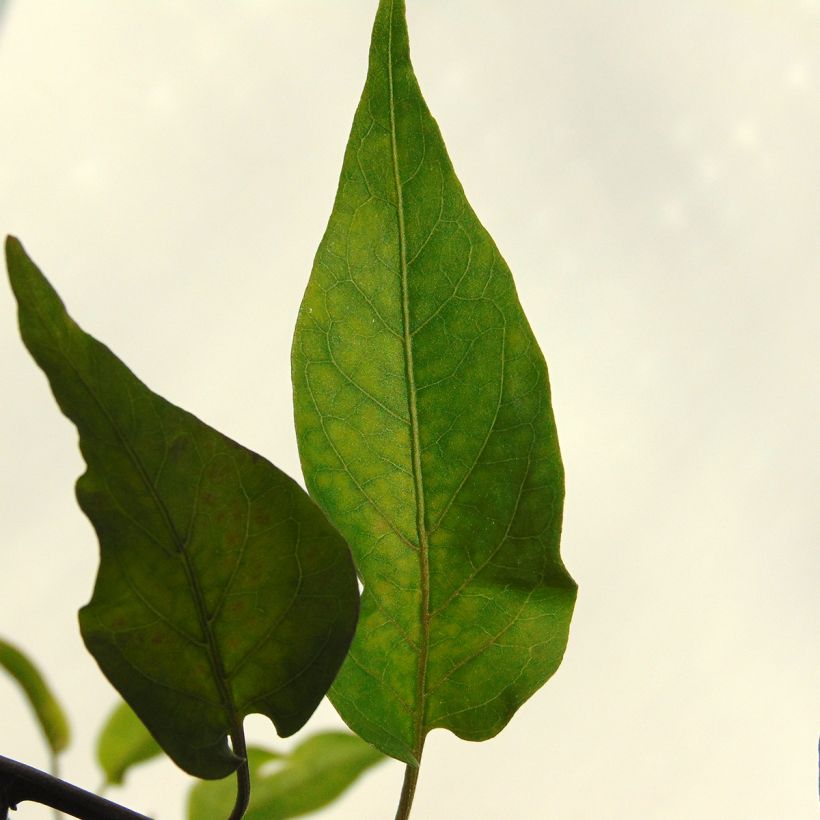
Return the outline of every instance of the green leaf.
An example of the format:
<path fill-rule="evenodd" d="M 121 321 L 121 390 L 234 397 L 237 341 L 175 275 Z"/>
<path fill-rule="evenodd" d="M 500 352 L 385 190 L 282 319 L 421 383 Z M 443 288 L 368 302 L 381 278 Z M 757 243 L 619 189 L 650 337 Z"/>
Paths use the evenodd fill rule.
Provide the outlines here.
<path fill-rule="evenodd" d="M 290 735 L 304 724 L 328 689 L 346 652 L 355 626 L 359 592 L 346 543 L 297 484 L 268 462 L 150 391 L 103 345 L 82 331 L 66 312 L 58 296 L 15 239 L 6 242 L 7 261 L 24 342 L 47 376 L 62 411 L 76 424 L 88 469 L 77 482 L 77 499 L 98 533 L 101 560 L 92 600 L 79 612 L 82 638 L 104 672 L 168 754 L 182 769 L 203 778 L 225 777 L 241 762 L 228 748 L 227 735 L 240 740 L 243 716 L 256 712 L 269 716 L 281 735 Z"/>
<path fill-rule="evenodd" d="M 65 713 L 40 672 L 33 663 L 21 650 L 0 638 L 0 667 L 4 668 L 20 685 L 34 712 L 48 744 L 53 754 L 58 754 L 66 748 L 70 741 L 70 729 Z"/>
<path fill-rule="evenodd" d="M 359 738 L 346 732 L 328 732 L 311 737 L 285 756 L 256 748 L 248 749 L 252 783 L 251 802 L 244 820 L 283 820 L 312 813 L 332 802 L 354 783 L 364 771 L 385 759 L 383 755 Z M 232 805 L 233 791 L 229 781 L 199 783 L 191 790 L 188 813 L 189 820 L 208 820 L 226 815 Z M 281 761 L 280 765 L 270 772 L 265 771 L 272 761 Z"/>
<path fill-rule="evenodd" d="M 97 760 L 105 774 L 107 784 L 118 785 L 122 784 L 127 771 L 134 766 L 152 759 L 162 754 L 162 749 L 145 726 L 129 706 L 123 702 L 114 708 L 100 732 L 97 742 Z"/>
<path fill-rule="evenodd" d="M 387 753 L 415 765 L 429 729 L 443 727 L 468 740 L 484 740 L 500 731 L 515 712 L 558 668 L 564 652 L 577 589 L 559 556 L 564 480 L 545 362 L 520 305 L 508 267 L 468 203 L 448 157 L 439 129 L 423 100 L 410 61 L 404 1 L 381 0 L 374 27 L 368 76 L 345 156 L 338 193 L 299 314 L 292 359 L 299 450 L 308 488 L 349 542 L 364 586 L 359 628 L 350 653 L 329 696 L 351 729 Z"/>

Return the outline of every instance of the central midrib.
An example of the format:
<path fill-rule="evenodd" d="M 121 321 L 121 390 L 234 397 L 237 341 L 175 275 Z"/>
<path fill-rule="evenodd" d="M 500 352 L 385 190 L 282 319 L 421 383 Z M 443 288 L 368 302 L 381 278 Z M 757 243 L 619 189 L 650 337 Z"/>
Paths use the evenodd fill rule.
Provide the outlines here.
<path fill-rule="evenodd" d="M 430 624 L 429 607 L 430 602 L 428 541 L 426 528 L 424 494 L 421 464 L 420 442 L 410 316 L 407 251 L 402 184 L 399 168 L 394 93 L 392 48 L 393 42 L 393 22 L 394 4 L 391 0 L 388 24 L 388 77 L 391 145 L 397 209 L 400 257 L 402 314 L 403 318 L 403 342 L 408 393 L 408 404 L 411 432 L 412 469 L 416 500 L 416 524 L 419 541 L 420 582 L 421 590 L 420 613 L 422 632 L 419 648 L 417 687 L 417 709 L 415 717 L 415 741 L 414 752 L 416 759 L 420 760 L 425 738 L 425 694 Z"/>
<path fill-rule="evenodd" d="M 226 710 L 232 738 L 236 744 L 236 731 L 241 732 L 241 723 L 227 681 L 227 675 L 222 662 L 201 585 L 187 553 L 185 540 L 179 535 L 167 507 L 153 485 L 141 461 L 128 442 L 115 426 L 116 431 L 142 479 L 157 504 L 165 521 L 176 547 L 192 592 L 196 608 L 206 641 L 209 659 L 223 706 Z"/>

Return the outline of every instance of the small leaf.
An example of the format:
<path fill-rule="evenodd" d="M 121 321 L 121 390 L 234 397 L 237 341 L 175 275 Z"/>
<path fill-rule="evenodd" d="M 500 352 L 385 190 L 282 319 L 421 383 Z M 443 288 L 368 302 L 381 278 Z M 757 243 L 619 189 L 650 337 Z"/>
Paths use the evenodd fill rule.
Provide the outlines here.
<path fill-rule="evenodd" d="M 77 426 L 87 470 L 77 483 L 78 502 L 95 527 L 100 543 L 100 565 L 92 600 L 79 612 L 83 639 L 103 671 L 178 766 L 198 777 L 219 778 L 235 770 L 240 762 L 228 747 L 227 736 L 240 737 L 243 716 L 257 711 L 270 717 L 281 735 L 291 735 L 304 724 L 326 692 L 348 648 L 356 621 L 359 591 L 346 543 L 299 486 L 274 466 L 150 391 L 105 347 L 75 325 L 52 287 L 13 237 L 6 244 L 8 270 L 19 305 L 19 323 L 24 342 L 47 376 L 61 409 Z"/>
<path fill-rule="evenodd" d="M 20 685 L 32 708 L 52 752 L 56 755 L 66 748 L 70 741 L 70 729 L 65 713 L 43 677 L 33 663 L 22 651 L 6 641 L 0 639 L 0 667 L 4 668 Z"/>
<path fill-rule="evenodd" d="M 284 757 L 259 749 L 249 749 L 249 755 L 252 783 L 251 802 L 244 820 L 283 820 L 312 813 L 332 802 L 354 783 L 359 776 L 371 767 L 386 759 L 383 755 L 356 736 L 345 732 L 329 732 L 312 736 Z M 188 820 L 208 820 L 226 815 L 231 808 L 233 792 L 229 781 L 199 783 L 190 791 Z M 282 764 L 270 773 L 265 773 L 266 765 L 278 759 Z"/>
<path fill-rule="evenodd" d="M 97 744 L 97 759 L 106 776 L 106 784 L 121 785 L 125 775 L 130 768 L 154 758 L 162 754 L 162 749 L 145 726 L 129 706 L 124 702 L 116 706 L 107 719 L 98 737 Z"/>
<path fill-rule="evenodd" d="M 492 738 L 560 666 L 577 590 L 559 555 L 564 481 L 545 361 L 521 307 L 509 269 L 468 202 L 453 169 L 437 125 L 422 96 L 411 65 L 404 0 L 381 0 L 374 26 L 367 82 L 354 120 L 331 218 L 318 252 L 297 323 L 292 356 L 295 413 L 301 461 L 309 490 L 350 544 L 364 587 L 359 630 L 329 697 L 351 729 L 385 752 L 416 766 L 428 731 L 441 726 L 468 740 Z"/>

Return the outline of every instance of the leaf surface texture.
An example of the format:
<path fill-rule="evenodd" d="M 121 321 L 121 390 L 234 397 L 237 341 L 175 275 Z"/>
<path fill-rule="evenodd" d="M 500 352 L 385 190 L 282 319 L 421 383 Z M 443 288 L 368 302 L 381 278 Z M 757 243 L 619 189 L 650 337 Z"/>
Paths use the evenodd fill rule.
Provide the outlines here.
<path fill-rule="evenodd" d="M 242 717 L 253 712 L 268 715 L 281 735 L 290 735 L 304 724 L 328 689 L 346 652 L 355 627 L 359 595 L 351 559 L 343 539 L 299 486 L 273 465 L 149 390 L 109 349 L 84 332 L 67 313 L 59 297 L 16 240 L 10 237 L 6 246 L 9 274 L 19 307 L 19 322 L 24 343 L 46 374 L 62 411 L 77 427 L 87 469 L 77 482 L 77 500 L 96 530 L 100 544 L 100 564 L 92 599 L 79 613 L 83 640 L 103 671 L 167 753 L 182 769 L 202 778 L 225 777 L 240 762 L 227 745 L 227 736 L 241 730 Z"/>
<path fill-rule="evenodd" d="M 563 656 L 577 589 L 559 556 L 564 480 L 545 362 L 520 305 L 508 266 L 468 203 L 412 70 L 403 0 L 381 0 L 374 26 L 368 76 L 344 159 L 338 193 L 299 314 L 292 354 L 296 422 L 303 470 L 309 489 L 350 544 L 364 586 L 360 627 L 330 698 L 350 727 L 384 751 L 411 764 L 417 762 L 428 730 L 443 726 L 465 739 L 482 740 L 497 734 L 521 704 L 553 674 Z"/>

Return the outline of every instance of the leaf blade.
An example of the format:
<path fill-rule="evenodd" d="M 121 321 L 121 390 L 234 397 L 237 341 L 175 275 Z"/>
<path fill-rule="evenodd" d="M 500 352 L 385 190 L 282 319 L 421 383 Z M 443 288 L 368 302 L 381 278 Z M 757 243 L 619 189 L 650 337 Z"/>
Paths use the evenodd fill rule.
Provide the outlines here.
<path fill-rule="evenodd" d="M 69 744 L 71 735 L 69 723 L 64 711 L 42 674 L 31 659 L 21 649 L 0 638 L 0 666 L 19 684 L 29 703 L 52 753 L 56 755 L 65 750 Z"/>
<path fill-rule="evenodd" d="M 493 736 L 558 667 L 563 654 L 577 588 L 559 558 L 564 475 L 552 413 L 546 365 L 519 302 L 508 267 L 467 201 L 412 71 L 403 1 L 381 0 L 374 25 L 367 82 L 354 120 L 333 212 L 319 250 L 299 315 L 292 353 L 295 415 L 303 469 L 309 489 L 350 543 L 364 586 L 360 624 L 350 652 L 330 696 L 349 726 L 387 753 L 416 766 L 427 731 L 440 726 L 473 741 Z"/>
<path fill-rule="evenodd" d="M 122 785 L 128 771 L 135 766 L 153 759 L 162 754 L 162 749 L 142 722 L 126 702 L 121 702 L 112 710 L 101 729 L 97 739 L 96 753 L 97 761 L 104 773 L 108 785 Z"/>
<path fill-rule="evenodd" d="M 242 717 L 256 711 L 268 716 L 284 736 L 301 727 L 321 700 L 344 656 L 355 625 L 358 593 L 354 572 L 343 540 L 298 485 L 272 465 L 149 390 L 109 349 L 84 332 L 69 316 L 58 296 L 15 238 L 6 242 L 7 267 L 19 308 L 20 330 L 25 344 L 47 376 L 62 411 L 77 426 L 87 469 L 77 482 L 77 499 L 98 533 L 101 561 L 92 599 L 80 612 L 82 638 L 104 672 L 176 764 L 197 777 L 225 777 L 240 764 L 227 745 L 227 736 L 241 731 Z"/>
<path fill-rule="evenodd" d="M 313 813 L 337 799 L 366 771 L 386 759 L 383 755 L 359 738 L 346 732 L 325 732 L 310 737 L 285 756 L 256 748 L 248 749 L 252 783 L 252 797 L 246 816 L 246 820 L 285 820 Z M 231 789 L 225 781 L 199 783 L 191 790 L 188 807 L 188 820 L 206 820 L 224 815 L 231 805 Z M 270 774 L 264 774 L 264 766 L 274 760 L 280 760 L 282 765 Z"/>

